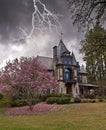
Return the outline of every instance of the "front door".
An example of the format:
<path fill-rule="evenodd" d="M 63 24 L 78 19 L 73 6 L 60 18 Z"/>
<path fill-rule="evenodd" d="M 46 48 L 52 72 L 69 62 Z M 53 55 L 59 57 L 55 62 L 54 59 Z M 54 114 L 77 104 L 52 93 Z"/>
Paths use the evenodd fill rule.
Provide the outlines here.
<path fill-rule="evenodd" d="M 68 94 L 72 95 L 72 89 L 71 84 L 68 84 L 66 85 L 67 93 Z"/>

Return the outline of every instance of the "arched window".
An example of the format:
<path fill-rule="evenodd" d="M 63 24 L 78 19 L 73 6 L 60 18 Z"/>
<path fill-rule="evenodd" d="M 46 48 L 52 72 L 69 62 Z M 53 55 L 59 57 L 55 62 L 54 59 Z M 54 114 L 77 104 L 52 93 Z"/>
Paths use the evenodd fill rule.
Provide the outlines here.
<path fill-rule="evenodd" d="M 65 68 L 64 72 L 65 70 L 65 79 L 68 80 L 70 79 L 70 70 L 66 68 Z"/>
<path fill-rule="evenodd" d="M 64 79 L 67 80 L 73 80 L 73 72 L 71 68 L 65 68 L 64 71 Z"/>

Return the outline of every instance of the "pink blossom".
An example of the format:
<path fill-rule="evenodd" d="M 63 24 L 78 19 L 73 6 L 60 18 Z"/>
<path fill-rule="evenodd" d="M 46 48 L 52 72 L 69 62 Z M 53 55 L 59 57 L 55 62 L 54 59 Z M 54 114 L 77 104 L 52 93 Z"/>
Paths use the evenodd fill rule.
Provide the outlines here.
<path fill-rule="evenodd" d="M 47 71 L 47 69 L 40 63 L 39 63 L 35 57 L 29 58 L 25 57 L 21 57 L 23 58 L 13 60 L 12 62 L 9 61 L 2 71 L 0 73 L 0 82 L 1 86 L 7 86 L 7 88 L 11 88 L 11 97 L 14 93 L 18 94 L 20 91 L 21 90 L 23 95 L 22 96 L 24 96 L 28 98 L 28 99 L 33 96 L 33 97 L 36 96 L 36 93 L 43 94 L 47 93 L 49 89 L 54 90 L 56 90 L 57 84 L 57 80 L 53 77 L 51 73 Z"/>

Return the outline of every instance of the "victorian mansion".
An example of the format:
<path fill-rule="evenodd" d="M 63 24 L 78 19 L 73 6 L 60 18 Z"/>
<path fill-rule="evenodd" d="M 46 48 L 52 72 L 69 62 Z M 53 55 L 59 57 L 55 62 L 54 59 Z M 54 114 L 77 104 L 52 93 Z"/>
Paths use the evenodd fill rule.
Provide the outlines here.
<path fill-rule="evenodd" d="M 79 62 L 77 62 L 75 57 L 74 53 L 69 51 L 66 47 L 62 39 L 61 39 L 58 45 L 53 47 L 53 58 L 45 57 L 41 56 L 37 56 L 38 60 L 48 69 L 48 71 L 52 72 L 53 74 L 57 79 L 59 83 L 58 89 L 58 93 L 66 94 L 70 94 L 74 97 L 78 96 L 83 97 L 90 94 L 91 91 L 95 91 L 95 89 L 99 88 L 95 85 L 89 84 L 87 82 L 87 72 L 85 71 L 83 66 L 80 67 Z"/>

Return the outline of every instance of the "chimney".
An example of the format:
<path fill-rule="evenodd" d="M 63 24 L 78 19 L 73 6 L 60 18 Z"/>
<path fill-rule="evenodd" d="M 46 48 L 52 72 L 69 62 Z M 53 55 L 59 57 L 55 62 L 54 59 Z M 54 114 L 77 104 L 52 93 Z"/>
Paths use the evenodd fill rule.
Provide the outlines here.
<path fill-rule="evenodd" d="M 53 58 L 56 62 L 57 60 L 57 46 L 54 46 L 53 49 Z"/>

